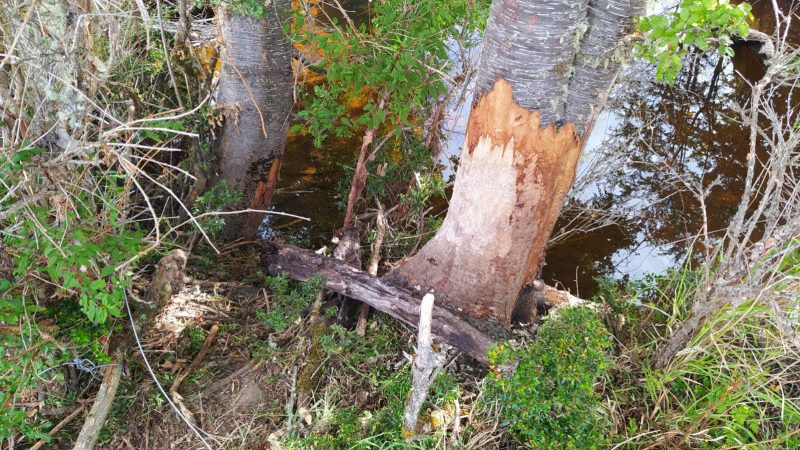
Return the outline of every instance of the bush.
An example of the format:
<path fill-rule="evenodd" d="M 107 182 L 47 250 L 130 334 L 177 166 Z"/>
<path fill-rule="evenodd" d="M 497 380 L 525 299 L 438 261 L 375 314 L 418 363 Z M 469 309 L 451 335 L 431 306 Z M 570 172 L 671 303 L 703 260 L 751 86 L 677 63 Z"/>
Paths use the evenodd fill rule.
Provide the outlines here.
<path fill-rule="evenodd" d="M 551 318 L 541 327 L 536 342 L 524 349 L 516 350 L 500 344 L 489 353 L 494 368 L 518 360 L 517 370 L 509 376 L 496 372 L 489 374 L 487 385 L 487 399 L 500 402 L 502 419 L 512 436 L 536 449 L 599 448 L 606 442 L 605 433 L 608 421 L 593 386 L 610 365 L 611 337 L 594 310 L 582 307 L 565 309 L 557 316 Z"/>

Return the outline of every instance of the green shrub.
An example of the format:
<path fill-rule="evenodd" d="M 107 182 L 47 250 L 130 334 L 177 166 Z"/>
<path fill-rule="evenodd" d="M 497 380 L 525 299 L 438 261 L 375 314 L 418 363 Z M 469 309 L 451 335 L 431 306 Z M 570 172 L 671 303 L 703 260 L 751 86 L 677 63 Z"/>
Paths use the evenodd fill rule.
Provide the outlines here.
<path fill-rule="evenodd" d="M 44 439 L 49 442 L 49 437 L 45 432 L 53 425 L 39 417 L 29 417 L 25 408 L 16 406 L 15 402 L 26 401 L 34 398 L 39 380 L 36 374 L 57 363 L 56 355 L 57 351 L 56 344 L 41 337 L 38 330 L 28 322 L 17 331 L 7 331 L 0 333 L 0 370 L 1 375 L 0 380 L 0 442 L 4 442 L 8 438 L 20 434 L 28 444 L 39 439 Z M 33 305 L 23 306 L 22 300 L 0 294 L 0 323 L 19 323 L 19 317 L 36 312 L 37 308 Z"/>
<path fill-rule="evenodd" d="M 594 385 L 610 365 L 611 336 L 593 309 L 580 307 L 565 309 L 557 316 L 551 318 L 541 327 L 536 342 L 522 350 L 513 350 L 501 344 L 490 351 L 490 360 L 494 366 L 506 365 L 518 359 L 516 371 L 510 377 L 497 372 L 489 375 L 487 385 L 487 399 L 500 401 L 501 416 L 511 434 L 517 439 L 537 449 L 589 448 L 601 448 L 606 441 L 605 432 L 608 422 L 598 396 L 594 391 Z"/>
<path fill-rule="evenodd" d="M 674 82 L 683 65 L 681 58 L 689 53 L 690 48 L 694 47 L 705 53 L 711 47 L 716 47 L 716 51 L 723 56 L 733 56 L 733 40 L 735 36 L 746 38 L 749 33 L 748 20 L 752 20 L 751 5 L 745 2 L 731 2 L 727 0 L 682 0 L 678 10 L 639 18 L 638 27 L 644 38 L 636 47 L 638 55 L 657 65 L 656 77 L 658 81 Z"/>

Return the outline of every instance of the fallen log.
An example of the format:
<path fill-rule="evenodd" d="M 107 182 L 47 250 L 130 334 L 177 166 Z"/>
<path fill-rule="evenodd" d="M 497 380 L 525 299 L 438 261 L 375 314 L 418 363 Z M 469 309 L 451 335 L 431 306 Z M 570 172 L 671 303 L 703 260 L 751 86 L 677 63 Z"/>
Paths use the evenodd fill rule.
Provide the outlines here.
<path fill-rule="evenodd" d="M 325 287 L 330 290 L 365 303 L 380 311 L 413 327 L 418 325 L 422 293 L 396 286 L 336 259 L 319 255 L 311 251 L 288 245 L 270 242 L 261 253 L 261 265 L 271 276 L 286 272 L 294 280 L 305 281 L 318 273 L 326 278 Z M 433 333 L 478 361 L 488 364 L 487 351 L 495 341 L 447 309 L 434 305 L 432 329 Z"/>

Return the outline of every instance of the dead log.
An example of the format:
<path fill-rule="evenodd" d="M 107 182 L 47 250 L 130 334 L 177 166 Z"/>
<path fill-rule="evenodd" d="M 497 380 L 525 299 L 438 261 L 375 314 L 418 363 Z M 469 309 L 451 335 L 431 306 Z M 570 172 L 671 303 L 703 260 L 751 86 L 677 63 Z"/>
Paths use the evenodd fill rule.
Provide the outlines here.
<path fill-rule="evenodd" d="M 326 280 L 325 287 L 330 290 L 365 303 L 380 311 L 413 327 L 418 325 L 422 293 L 399 287 L 333 258 L 321 256 L 311 251 L 288 245 L 272 242 L 267 244 L 261 255 L 261 265 L 271 276 L 286 272 L 292 278 L 304 282 L 316 274 L 324 276 Z M 484 364 L 488 363 L 487 351 L 494 344 L 494 340 L 448 310 L 434 305 L 432 329 L 433 333 L 470 356 Z"/>

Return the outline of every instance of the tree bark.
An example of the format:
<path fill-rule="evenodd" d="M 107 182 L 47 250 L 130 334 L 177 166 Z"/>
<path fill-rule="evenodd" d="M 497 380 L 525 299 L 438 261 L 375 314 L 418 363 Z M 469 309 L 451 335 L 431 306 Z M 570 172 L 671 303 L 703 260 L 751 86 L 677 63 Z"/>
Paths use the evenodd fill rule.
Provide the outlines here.
<path fill-rule="evenodd" d="M 588 28 L 580 43 L 580 50 L 575 59 L 574 73 L 570 79 L 565 107 L 565 121 L 574 124 L 579 133 L 584 134 L 590 130 L 595 117 L 600 113 L 626 56 L 625 36 L 633 30 L 633 17 L 644 13 L 644 2 L 640 0 L 591 0 L 589 5 Z"/>
<path fill-rule="evenodd" d="M 224 111 L 224 121 L 215 145 L 215 152 L 218 158 L 218 171 L 212 179 L 212 185 L 224 180 L 230 188 L 242 193 L 244 198 L 239 208 L 268 206 L 270 200 L 262 195 L 271 193 L 270 188 L 270 173 L 272 168 L 278 169 L 274 162 L 282 156 L 287 135 L 293 101 L 292 89 L 291 46 L 281 27 L 290 7 L 289 0 L 276 0 L 267 3 L 267 14 L 261 19 L 228 12 L 221 12 L 220 26 L 224 47 L 217 101 Z M 225 231 L 226 237 L 237 237 L 243 232 L 244 223 L 256 221 L 261 217 L 231 216 Z M 260 182 L 261 197 L 254 199 L 256 187 Z"/>
<path fill-rule="evenodd" d="M 435 293 L 444 303 L 475 317 L 496 319 L 503 324 L 511 323 L 513 311 L 532 311 L 536 308 L 517 308 L 524 287 L 533 283 L 542 264 L 545 246 L 574 179 L 579 155 L 593 118 L 600 111 L 622 61 L 621 57 L 608 60 L 631 25 L 630 17 L 641 0 L 597 1 L 571 0 L 517 0 L 494 2 L 484 38 L 484 48 L 476 84 L 476 98 L 467 127 L 467 135 L 447 216 L 436 236 L 411 259 L 388 275 L 389 279 Z M 530 317 L 514 317 L 526 322 Z"/>
<path fill-rule="evenodd" d="M 301 281 L 307 280 L 316 274 L 324 276 L 326 280 L 325 288 L 343 295 L 363 302 L 415 328 L 419 322 L 420 299 L 421 293 L 393 285 L 334 258 L 321 256 L 311 251 L 283 244 L 270 243 L 261 256 L 261 265 L 272 275 L 288 273 L 291 278 Z M 433 333 L 482 363 L 487 364 L 487 351 L 494 340 L 451 312 L 434 305 L 432 329 Z"/>
<path fill-rule="evenodd" d="M 581 142 L 570 124 L 557 131 L 554 124 L 542 129 L 538 112 L 530 112 L 513 101 L 511 84 L 501 78 L 490 93 L 484 96 L 473 109 L 467 127 L 467 136 L 447 216 L 436 236 L 405 264 L 389 274 L 389 279 L 399 280 L 411 286 L 421 286 L 424 291 L 432 290 L 447 304 L 475 317 L 497 319 L 502 323 L 508 323 L 518 295 L 523 285 L 533 280 L 547 240 L 559 212 L 561 204 L 574 178 Z"/>

